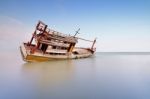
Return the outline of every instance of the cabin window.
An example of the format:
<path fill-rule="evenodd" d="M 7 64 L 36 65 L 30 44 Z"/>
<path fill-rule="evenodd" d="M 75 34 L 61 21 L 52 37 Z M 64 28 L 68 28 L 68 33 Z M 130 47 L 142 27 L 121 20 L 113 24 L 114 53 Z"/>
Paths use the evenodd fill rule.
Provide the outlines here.
<path fill-rule="evenodd" d="M 62 50 L 64 50 L 64 47 L 61 47 Z"/>
<path fill-rule="evenodd" d="M 57 49 L 62 49 L 62 47 L 58 46 Z"/>
<path fill-rule="evenodd" d="M 62 50 L 67 50 L 67 48 L 65 47 L 61 47 Z"/>
<path fill-rule="evenodd" d="M 76 54 L 80 54 L 76 51 L 74 51 L 73 54 L 78 55 Z"/>
<path fill-rule="evenodd" d="M 64 41 L 65 44 L 68 44 L 66 43 L 68 42 Z"/>
<path fill-rule="evenodd" d="M 45 52 L 48 46 L 47 44 L 42 44 L 41 49 L 44 53 Z"/>
<path fill-rule="evenodd" d="M 56 46 L 51 47 L 54 49 L 56 49 Z"/>
<path fill-rule="evenodd" d="M 66 55 L 66 53 L 48 53 L 51 55 Z"/>

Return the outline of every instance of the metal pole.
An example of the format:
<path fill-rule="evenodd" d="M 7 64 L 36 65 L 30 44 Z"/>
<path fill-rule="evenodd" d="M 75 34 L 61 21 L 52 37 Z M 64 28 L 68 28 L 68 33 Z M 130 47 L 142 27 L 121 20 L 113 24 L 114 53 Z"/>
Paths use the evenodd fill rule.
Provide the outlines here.
<path fill-rule="evenodd" d="M 95 40 L 94 40 L 92 45 L 91 50 L 93 50 L 93 48 L 96 42 L 96 37 Z"/>

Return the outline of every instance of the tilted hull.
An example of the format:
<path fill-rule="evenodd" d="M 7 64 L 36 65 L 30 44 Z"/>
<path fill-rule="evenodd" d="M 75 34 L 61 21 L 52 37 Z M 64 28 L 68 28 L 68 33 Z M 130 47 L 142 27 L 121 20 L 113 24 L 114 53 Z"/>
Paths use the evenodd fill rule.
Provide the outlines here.
<path fill-rule="evenodd" d="M 37 52 L 31 53 L 31 50 L 25 47 L 25 44 L 23 44 L 20 46 L 20 50 L 22 55 L 23 60 L 29 62 L 37 62 L 35 61 L 40 62 L 45 61 L 56 60 L 60 60 L 71 59 L 86 58 L 92 56 L 94 52 L 91 51 L 87 49 L 83 48 L 78 48 L 79 50 L 85 52 L 80 54 L 68 53 L 64 55 L 62 55 L 56 54 L 58 55 L 54 54 L 50 54 Z"/>

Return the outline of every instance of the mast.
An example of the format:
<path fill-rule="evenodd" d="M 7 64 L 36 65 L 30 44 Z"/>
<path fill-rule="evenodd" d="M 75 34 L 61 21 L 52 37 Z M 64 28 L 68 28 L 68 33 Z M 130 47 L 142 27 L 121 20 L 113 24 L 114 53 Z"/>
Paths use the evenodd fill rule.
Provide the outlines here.
<path fill-rule="evenodd" d="M 91 47 L 91 49 L 92 51 L 96 42 L 96 38 L 95 38 Z"/>
<path fill-rule="evenodd" d="M 74 36 L 75 37 L 78 33 L 79 35 L 80 28 L 76 31 L 76 32 Z"/>
<path fill-rule="evenodd" d="M 77 43 L 70 43 L 70 45 L 68 49 L 68 52 L 72 52 L 76 44 Z M 72 37 L 76 38 L 75 37 L 78 33 L 79 35 L 80 27 L 76 32 L 74 36 Z"/>

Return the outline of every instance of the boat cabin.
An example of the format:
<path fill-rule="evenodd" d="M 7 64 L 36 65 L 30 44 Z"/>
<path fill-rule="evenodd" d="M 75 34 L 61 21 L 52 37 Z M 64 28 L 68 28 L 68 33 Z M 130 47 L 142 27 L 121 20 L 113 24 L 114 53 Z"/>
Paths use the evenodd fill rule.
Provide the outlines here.
<path fill-rule="evenodd" d="M 48 25 L 46 25 L 42 22 L 40 20 L 36 27 L 36 30 L 34 32 L 33 37 L 32 37 L 30 42 L 29 45 L 31 45 L 34 37 L 36 44 L 36 49 L 37 49 L 43 52 L 43 53 L 56 54 L 65 54 L 69 52 L 72 52 L 74 47 L 75 47 L 76 43 L 77 43 L 78 39 L 74 36 L 67 35 L 56 31 L 48 29 L 47 26 Z M 34 51 L 33 52 L 34 54 Z"/>

